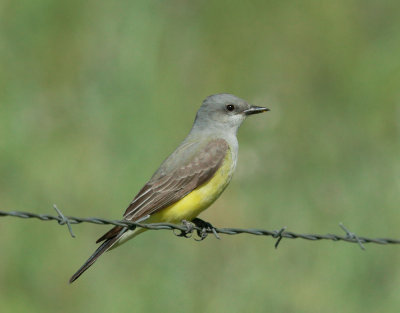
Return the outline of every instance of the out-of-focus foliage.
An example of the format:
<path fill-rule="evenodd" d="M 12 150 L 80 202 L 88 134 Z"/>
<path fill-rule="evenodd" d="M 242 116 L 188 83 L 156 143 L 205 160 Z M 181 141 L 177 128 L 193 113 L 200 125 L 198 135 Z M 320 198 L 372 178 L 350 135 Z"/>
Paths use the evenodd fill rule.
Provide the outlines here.
<path fill-rule="evenodd" d="M 257 105 L 271 107 L 271 112 L 248 119 L 239 131 L 240 150 L 238 170 L 226 192 L 202 217 L 218 226 L 278 229 L 283 226 L 298 232 L 341 232 L 337 225 L 341 221 L 359 235 L 399 237 L 400 211 L 400 5 L 397 1 L 97 1 L 1 0 L 0 5 L 0 207 L 4 210 L 21 210 L 52 214 L 51 204 L 56 202 L 66 215 L 120 218 L 125 207 L 161 162 L 186 135 L 203 98 L 213 93 L 231 92 Z M 0 305 L 3 312 L 400 312 L 400 255 L 398 246 L 368 246 L 364 253 L 355 245 L 327 242 L 283 241 L 276 251 L 272 239 L 246 236 L 223 237 L 221 241 L 210 238 L 201 243 L 177 238 L 169 232 L 148 232 L 105 256 L 72 286 L 66 281 L 95 248 L 94 240 L 109 228 L 92 225 L 73 226 L 78 238 L 71 239 L 66 230 L 55 224 L 2 218 L 0 222 Z"/>

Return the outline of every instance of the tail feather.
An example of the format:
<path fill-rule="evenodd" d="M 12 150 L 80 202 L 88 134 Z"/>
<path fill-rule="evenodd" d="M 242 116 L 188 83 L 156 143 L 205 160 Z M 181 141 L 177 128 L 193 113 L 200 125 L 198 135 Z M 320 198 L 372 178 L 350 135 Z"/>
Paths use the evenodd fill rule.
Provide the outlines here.
<path fill-rule="evenodd" d="M 109 250 L 120 238 L 122 235 L 127 229 L 125 228 L 116 235 L 115 237 L 108 239 L 97 248 L 97 249 L 90 257 L 78 270 L 74 275 L 70 278 L 69 283 L 73 282 L 81 276 L 90 266 L 94 264 L 97 259 L 105 252 Z"/>
<path fill-rule="evenodd" d="M 95 242 L 98 243 L 99 243 L 108 239 L 109 239 L 113 238 L 119 234 L 124 227 L 122 226 L 115 226 L 106 233 Z"/>

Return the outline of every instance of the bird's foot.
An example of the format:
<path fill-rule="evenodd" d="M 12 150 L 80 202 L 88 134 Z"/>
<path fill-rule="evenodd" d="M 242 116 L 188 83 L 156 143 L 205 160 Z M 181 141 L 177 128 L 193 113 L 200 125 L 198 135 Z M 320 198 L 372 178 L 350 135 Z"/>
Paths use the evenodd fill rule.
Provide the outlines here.
<path fill-rule="evenodd" d="M 193 234 L 193 231 L 195 228 L 193 223 L 186 220 L 182 220 L 182 222 L 183 226 L 187 229 L 182 230 L 178 229 L 179 233 L 175 232 L 175 230 L 173 231 L 176 236 L 181 237 L 187 238 L 191 238 Z"/>
<path fill-rule="evenodd" d="M 217 239 L 221 239 L 217 232 L 215 227 L 210 223 L 203 220 L 199 218 L 194 218 L 192 221 L 193 224 L 199 228 L 201 228 L 196 230 L 199 237 L 199 239 L 194 239 L 200 241 L 201 241 L 205 239 L 208 235 L 208 234 L 212 232 L 215 236 Z"/>
<path fill-rule="evenodd" d="M 201 241 L 205 239 L 208 235 L 209 233 L 213 233 L 217 239 L 221 239 L 217 232 L 215 227 L 210 223 L 203 220 L 199 218 L 195 218 L 190 222 L 186 220 L 182 220 L 182 223 L 185 228 L 184 230 L 179 229 L 179 233 L 174 232 L 175 235 L 179 237 L 190 238 L 193 236 L 193 231 L 196 230 L 197 236 L 200 238 L 193 238 L 197 241 Z"/>

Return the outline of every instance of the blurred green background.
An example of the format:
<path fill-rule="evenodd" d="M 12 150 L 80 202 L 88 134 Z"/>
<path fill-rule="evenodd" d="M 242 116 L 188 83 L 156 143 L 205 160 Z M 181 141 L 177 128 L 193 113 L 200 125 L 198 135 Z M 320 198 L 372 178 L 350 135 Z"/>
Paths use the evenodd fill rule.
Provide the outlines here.
<path fill-rule="evenodd" d="M 108 1 L 2 1 L 0 5 L 0 206 L 2 210 L 17 210 L 54 214 L 51 204 L 56 203 L 66 215 L 119 219 L 128 203 L 162 161 L 187 134 L 201 101 L 208 95 L 223 92 L 233 93 L 253 103 L 271 108 L 271 112 L 247 120 L 239 131 L 240 150 L 238 168 L 231 184 L 223 196 L 201 217 L 221 227 L 280 229 L 283 225 L 296 232 L 343 233 L 337 225 L 341 221 L 358 235 L 400 238 L 400 164 L 400 5 L 398 1 Z M 168 231 L 148 232 L 102 258 L 72 286 L 67 283 L 70 276 L 95 249 L 94 241 L 109 227 L 86 224 L 72 227 L 78 238 L 72 239 L 65 228 L 53 223 L 0 218 L 0 300 L 2 312 L 371 312 L 400 312 L 400 247 L 369 245 L 364 252 L 355 244 L 284 240 L 277 251 L 271 238 L 250 236 L 225 236 L 219 241 L 211 237 L 201 243 L 178 238 Z"/>

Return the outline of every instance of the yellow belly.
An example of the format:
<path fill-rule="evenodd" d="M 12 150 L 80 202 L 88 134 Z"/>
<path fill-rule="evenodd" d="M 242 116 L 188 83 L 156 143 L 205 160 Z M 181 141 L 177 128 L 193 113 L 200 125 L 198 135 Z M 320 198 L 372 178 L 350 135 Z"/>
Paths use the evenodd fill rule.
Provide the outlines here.
<path fill-rule="evenodd" d="M 156 223 L 161 222 L 181 224 L 182 220 L 190 221 L 211 205 L 219 196 L 222 193 L 229 183 L 233 173 L 233 161 L 231 152 L 229 149 L 222 165 L 210 180 L 195 189 L 185 197 L 173 204 L 163 209 L 143 222 L 148 223 Z M 112 247 L 112 249 L 122 244 L 128 240 L 145 231 L 143 228 L 138 228 L 132 231 L 128 231 L 122 235 L 120 240 Z"/>
<path fill-rule="evenodd" d="M 231 179 L 233 170 L 232 165 L 233 162 L 230 150 L 228 150 L 225 158 L 221 166 L 210 180 L 195 189 L 185 197 L 168 207 L 153 215 L 147 222 L 162 222 L 179 223 L 183 220 L 191 220 L 194 218 L 207 208 L 217 199 L 227 186 Z"/>

